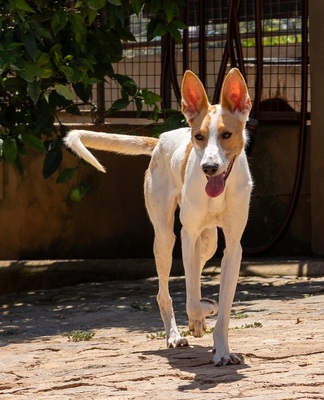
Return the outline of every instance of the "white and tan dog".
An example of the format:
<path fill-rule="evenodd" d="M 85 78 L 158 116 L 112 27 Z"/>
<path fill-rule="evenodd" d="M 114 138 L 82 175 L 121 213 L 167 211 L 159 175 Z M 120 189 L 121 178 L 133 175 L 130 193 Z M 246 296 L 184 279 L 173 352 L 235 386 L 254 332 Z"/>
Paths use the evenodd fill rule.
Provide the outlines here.
<path fill-rule="evenodd" d="M 206 329 L 205 317 L 217 313 L 217 303 L 211 300 L 201 298 L 200 278 L 205 262 L 214 255 L 217 245 L 217 227 L 222 227 L 227 245 L 221 263 L 221 272 L 218 316 L 214 334 L 214 353 L 213 360 L 216 365 L 239 364 L 241 359 L 235 354 L 230 352 L 228 344 L 228 329 L 232 304 L 239 273 L 242 251 L 240 241 L 247 221 L 250 195 L 252 182 L 244 149 L 246 140 L 245 125 L 251 106 L 250 100 L 244 79 L 237 69 L 232 69 L 226 77 L 223 85 L 220 105 L 210 105 L 203 85 L 194 73 L 187 71 L 184 76 L 182 84 L 182 110 L 190 126 L 161 134 L 159 139 L 145 137 L 91 132 L 83 130 L 72 130 L 65 139 L 65 144 L 81 157 L 101 171 L 105 171 L 98 161 L 85 147 L 133 155 L 147 154 L 152 156 L 145 178 L 145 196 L 146 206 L 155 231 L 154 250 L 156 266 L 159 279 L 159 292 L 157 298 L 167 337 L 167 347 L 188 346 L 187 340 L 180 335 L 176 323 L 169 292 L 168 283 L 172 260 L 172 251 L 175 240 L 173 230 L 175 209 L 179 205 L 182 228 L 181 236 L 187 295 L 186 306 L 189 322 L 189 329 L 194 336 L 201 337 Z"/>

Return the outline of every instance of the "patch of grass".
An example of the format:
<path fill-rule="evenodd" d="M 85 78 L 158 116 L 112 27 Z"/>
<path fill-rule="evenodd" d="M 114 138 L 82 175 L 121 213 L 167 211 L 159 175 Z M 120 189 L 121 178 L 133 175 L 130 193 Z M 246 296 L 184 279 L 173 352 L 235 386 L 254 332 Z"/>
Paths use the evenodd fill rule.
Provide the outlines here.
<path fill-rule="evenodd" d="M 245 325 L 241 327 L 245 329 L 252 328 L 259 328 L 263 327 L 263 324 L 260 322 L 256 322 L 249 324 L 245 324 Z"/>
<path fill-rule="evenodd" d="M 156 340 L 166 339 L 166 332 L 162 331 L 161 332 L 153 333 L 148 334 L 146 335 L 147 339 L 152 340 L 158 339 Z"/>
<path fill-rule="evenodd" d="M 244 313 L 236 313 L 232 315 L 231 318 L 236 319 L 241 319 L 248 318 L 249 316 L 248 314 Z"/>
<path fill-rule="evenodd" d="M 244 329 L 259 328 L 263 327 L 263 324 L 260 322 L 253 322 L 255 323 L 241 325 L 240 327 L 235 327 L 231 329 Z"/>
<path fill-rule="evenodd" d="M 62 335 L 63 337 L 67 337 L 69 340 L 70 341 L 76 342 L 83 341 L 88 341 L 92 339 L 95 335 L 96 334 L 92 331 L 75 330 L 73 331 L 67 332 Z"/>
<path fill-rule="evenodd" d="M 151 340 L 155 340 L 166 339 L 166 332 L 164 331 L 160 331 L 162 332 L 152 333 L 146 335 L 147 339 Z M 180 331 L 180 336 L 185 337 L 190 336 L 191 334 L 190 330 L 184 330 Z M 211 334 L 214 332 L 214 328 L 211 328 L 206 330 L 205 334 Z"/>

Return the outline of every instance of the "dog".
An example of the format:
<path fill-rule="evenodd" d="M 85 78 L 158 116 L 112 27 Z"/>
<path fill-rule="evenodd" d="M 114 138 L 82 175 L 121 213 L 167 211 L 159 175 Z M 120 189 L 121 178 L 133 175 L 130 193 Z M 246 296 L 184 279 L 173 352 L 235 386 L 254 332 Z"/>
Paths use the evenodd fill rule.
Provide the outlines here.
<path fill-rule="evenodd" d="M 247 222 L 251 190 L 253 185 L 244 148 L 247 141 L 245 126 L 251 107 L 251 103 L 246 84 L 238 69 L 232 68 L 225 78 L 222 88 L 220 105 L 210 105 L 205 89 L 199 78 L 189 70 L 184 73 L 181 89 L 182 95 L 182 111 L 190 127 L 176 129 L 162 134 L 157 138 L 95 132 L 83 130 L 73 130 L 68 133 L 64 140 L 67 147 L 99 170 L 105 172 L 104 168 L 86 147 L 131 155 L 150 155 L 151 159 L 145 178 L 144 190 L 146 207 L 154 229 L 154 253 L 159 283 L 157 299 L 167 338 L 167 347 L 171 348 L 188 345 L 187 339 L 181 336 L 177 327 L 168 285 L 172 261 L 172 251 L 175 241 L 175 236 L 173 230 L 175 210 L 179 205 L 180 211 L 182 250 L 186 287 L 186 310 L 188 315 L 190 333 L 196 337 L 201 337 L 206 329 L 205 317 L 219 312 L 213 335 L 214 342 L 213 361 L 216 366 L 241 363 L 240 355 L 230 352 L 228 342 L 228 330 L 232 304 L 238 279 L 242 253 L 240 241 Z M 200 275 L 205 264 L 214 254 L 217 247 L 217 226 L 223 230 L 226 246 L 221 263 L 219 308 L 214 300 L 201 298 Z"/>

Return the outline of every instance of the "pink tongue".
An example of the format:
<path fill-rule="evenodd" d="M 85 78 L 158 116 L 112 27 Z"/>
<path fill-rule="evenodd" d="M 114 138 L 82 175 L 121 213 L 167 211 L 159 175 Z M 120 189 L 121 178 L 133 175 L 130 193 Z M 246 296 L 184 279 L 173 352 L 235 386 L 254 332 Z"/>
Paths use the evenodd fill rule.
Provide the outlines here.
<path fill-rule="evenodd" d="M 209 176 L 205 189 L 206 192 L 209 197 L 216 197 L 220 195 L 224 190 L 225 184 L 223 175 L 222 173 L 216 176 L 210 177 Z"/>

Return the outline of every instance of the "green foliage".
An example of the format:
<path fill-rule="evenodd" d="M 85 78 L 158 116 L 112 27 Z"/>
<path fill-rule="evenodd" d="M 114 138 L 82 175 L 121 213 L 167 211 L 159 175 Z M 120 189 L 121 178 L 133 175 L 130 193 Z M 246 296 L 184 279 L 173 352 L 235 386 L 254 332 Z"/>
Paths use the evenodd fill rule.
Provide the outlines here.
<path fill-rule="evenodd" d="M 91 331 L 76 330 L 74 331 L 67 332 L 62 335 L 64 337 L 66 337 L 70 340 L 68 341 L 76 342 L 85 341 L 89 341 L 95 336 L 95 332 Z"/>
<path fill-rule="evenodd" d="M 144 103 L 152 107 L 151 120 L 158 121 L 160 111 L 158 105 L 161 100 L 159 96 L 144 88 L 139 88 L 131 77 L 115 74 L 112 65 L 123 58 L 123 42 L 136 41 L 128 26 L 129 17 L 144 10 L 153 16 L 147 28 L 147 34 L 149 39 L 169 33 L 179 42 L 180 38 L 179 30 L 185 27 L 179 20 L 179 0 L 64 0 L 60 1 L 48 0 L 9 0 L 0 3 L 0 159 L 16 165 L 20 173 L 23 173 L 21 157 L 28 155 L 29 150 L 44 152 L 43 174 L 46 179 L 58 170 L 62 159 L 62 140 L 67 130 L 59 122 L 56 112 L 63 110 L 76 116 L 81 113 L 75 101 L 77 96 L 85 103 L 89 103 L 93 85 L 110 78 L 118 82 L 121 89 L 121 97 L 115 101 L 107 111 L 106 116 L 125 107 L 132 101 L 136 106 L 139 116 Z M 61 172 L 57 180 L 60 183 L 68 181 L 73 175 L 73 169 Z"/>

